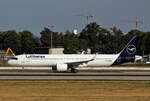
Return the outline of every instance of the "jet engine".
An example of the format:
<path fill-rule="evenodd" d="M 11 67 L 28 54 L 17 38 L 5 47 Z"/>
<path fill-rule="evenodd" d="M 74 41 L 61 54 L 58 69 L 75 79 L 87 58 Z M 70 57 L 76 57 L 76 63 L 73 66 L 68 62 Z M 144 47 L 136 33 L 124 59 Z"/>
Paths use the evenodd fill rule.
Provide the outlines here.
<path fill-rule="evenodd" d="M 68 65 L 66 64 L 57 64 L 56 66 L 52 66 L 52 70 L 54 71 L 65 72 L 63 71 L 68 71 Z"/>

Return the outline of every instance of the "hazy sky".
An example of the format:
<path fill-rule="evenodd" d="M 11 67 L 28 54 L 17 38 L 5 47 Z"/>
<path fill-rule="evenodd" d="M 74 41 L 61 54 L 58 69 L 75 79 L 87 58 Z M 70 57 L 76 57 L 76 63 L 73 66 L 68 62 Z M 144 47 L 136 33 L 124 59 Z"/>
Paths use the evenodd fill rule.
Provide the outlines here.
<path fill-rule="evenodd" d="M 95 16 L 89 21 L 95 21 L 103 27 L 106 28 L 111 28 L 112 26 L 116 26 L 123 30 L 125 32 L 127 32 L 132 29 L 135 28 L 135 24 L 131 23 L 123 23 L 120 21 L 125 20 L 135 20 L 136 17 L 139 17 L 140 20 L 144 20 L 144 24 L 140 24 L 139 28 L 143 31 L 150 31 L 150 0 L 0 0 L 0 31 L 12 30 L 13 29 L 19 31 L 28 30 L 32 32 L 36 35 L 39 36 L 44 27 L 53 25 L 56 27 L 52 29 L 55 31 L 61 32 L 65 32 L 66 30 L 70 30 L 70 31 L 76 27 L 80 30 L 85 27 L 85 25 L 86 21 L 84 17 L 74 16 L 72 15 L 79 14 L 91 14 Z"/>

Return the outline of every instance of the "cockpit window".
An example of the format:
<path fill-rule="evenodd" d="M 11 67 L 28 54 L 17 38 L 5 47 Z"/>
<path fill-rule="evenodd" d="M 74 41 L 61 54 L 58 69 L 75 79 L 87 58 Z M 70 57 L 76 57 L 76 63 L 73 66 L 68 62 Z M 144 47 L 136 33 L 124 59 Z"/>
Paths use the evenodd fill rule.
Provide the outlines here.
<path fill-rule="evenodd" d="M 18 58 L 14 57 L 12 57 L 9 59 L 18 60 Z"/>

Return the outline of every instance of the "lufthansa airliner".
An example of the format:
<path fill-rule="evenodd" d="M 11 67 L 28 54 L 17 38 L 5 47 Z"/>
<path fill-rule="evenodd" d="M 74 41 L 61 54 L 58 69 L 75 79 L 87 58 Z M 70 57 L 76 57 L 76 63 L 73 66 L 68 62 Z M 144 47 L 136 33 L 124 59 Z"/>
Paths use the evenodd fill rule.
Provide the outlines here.
<path fill-rule="evenodd" d="M 18 55 L 14 57 L 12 57 L 8 60 L 8 64 L 12 65 L 25 67 L 26 66 L 51 66 L 53 71 L 57 71 L 59 72 L 66 71 L 77 72 L 76 67 L 81 66 L 109 66 L 116 65 L 128 62 L 133 62 L 135 59 L 136 52 L 137 50 L 137 46 L 139 38 L 138 36 L 137 36 L 132 39 L 131 40 L 121 52 L 117 54 L 60 54 L 62 55 L 58 54 L 26 54 Z"/>

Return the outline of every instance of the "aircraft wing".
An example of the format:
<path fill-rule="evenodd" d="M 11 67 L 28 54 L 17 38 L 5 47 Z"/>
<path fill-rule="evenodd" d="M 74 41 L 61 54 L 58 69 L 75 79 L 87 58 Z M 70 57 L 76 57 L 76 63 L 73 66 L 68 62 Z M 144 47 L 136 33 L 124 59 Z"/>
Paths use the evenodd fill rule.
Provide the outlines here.
<path fill-rule="evenodd" d="M 76 67 L 83 64 L 83 63 L 87 63 L 91 61 L 95 60 L 96 56 L 96 54 L 93 58 L 85 60 L 79 61 L 73 61 L 67 62 L 64 64 L 73 65 L 71 66 Z"/>

